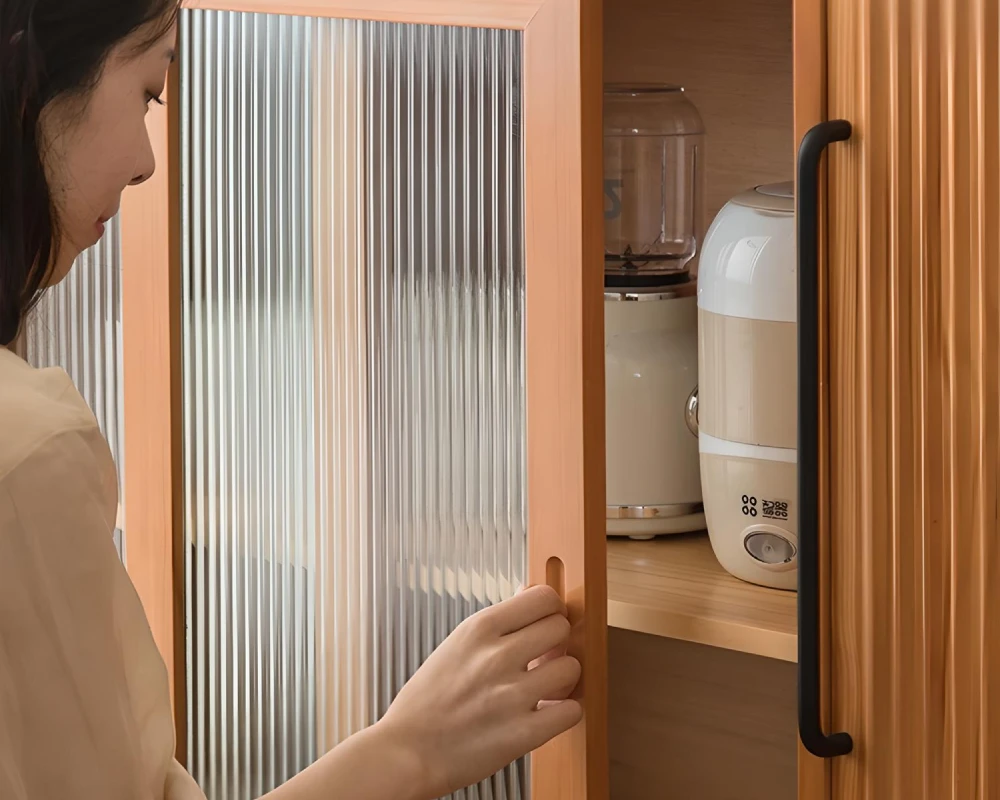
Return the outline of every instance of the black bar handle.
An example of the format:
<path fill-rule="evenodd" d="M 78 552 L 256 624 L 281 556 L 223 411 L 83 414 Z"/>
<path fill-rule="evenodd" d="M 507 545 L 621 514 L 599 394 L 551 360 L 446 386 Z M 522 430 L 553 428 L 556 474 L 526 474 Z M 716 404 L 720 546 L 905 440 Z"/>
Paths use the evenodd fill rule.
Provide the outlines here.
<path fill-rule="evenodd" d="M 819 278 L 818 269 L 819 185 L 821 157 L 829 143 L 848 140 L 852 133 L 852 124 L 843 120 L 832 120 L 815 125 L 803 137 L 798 153 L 797 172 L 798 334 L 798 494 L 799 516 L 798 595 L 798 705 L 800 738 L 807 750 L 817 757 L 828 758 L 849 754 L 853 748 L 852 737 L 845 731 L 826 735 L 822 729 L 820 712 L 819 567 L 818 537 L 819 523 L 819 323 Z"/>

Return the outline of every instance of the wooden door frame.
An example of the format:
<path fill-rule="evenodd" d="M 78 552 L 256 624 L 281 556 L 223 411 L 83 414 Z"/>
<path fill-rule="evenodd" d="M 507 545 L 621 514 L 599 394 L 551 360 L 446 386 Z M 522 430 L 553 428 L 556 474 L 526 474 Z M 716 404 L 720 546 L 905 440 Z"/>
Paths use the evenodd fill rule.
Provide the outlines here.
<path fill-rule="evenodd" d="M 584 723 L 534 754 L 531 773 L 534 796 L 548 800 L 607 797 L 605 453 L 604 440 L 602 153 L 601 0 L 212 0 L 184 0 L 183 8 L 263 12 L 338 18 L 523 30 L 523 129 L 525 157 L 526 343 L 528 452 L 529 582 L 561 581 L 574 625 L 574 651 L 584 663 Z M 169 671 L 177 731 L 177 755 L 184 761 L 186 717 L 181 391 L 179 114 L 175 104 L 149 113 L 150 136 L 160 167 L 148 182 L 125 193 L 122 206 L 124 411 L 128 568 Z M 175 64 L 168 81 L 167 97 L 177 97 L 178 70 Z"/>
<path fill-rule="evenodd" d="M 805 133 L 816 124 L 827 119 L 826 80 L 826 0 L 793 0 L 793 72 L 795 153 Z M 822 252 L 819 259 L 820 279 L 820 373 L 822 380 L 820 419 L 820 508 L 829 510 L 829 390 L 828 373 L 827 262 Z M 831 793 L 831 774 L 828 761 L 812 756 L 799 741 L 798 772 L 798 797 L 802 800 L 827 800 Z M 821 573 L 820 578 L 821 664 L 826 667 L 830 664 L 829 587 L 829 513 L 821 515 L 819 537 Z M 828 720 L 830 711 L 829 674 L 828 668 L 821 684 L 826 688 L 821 707 L 824 720 Z M 824 241 L 825 226 L 821 224 L 821 241 Z"/>

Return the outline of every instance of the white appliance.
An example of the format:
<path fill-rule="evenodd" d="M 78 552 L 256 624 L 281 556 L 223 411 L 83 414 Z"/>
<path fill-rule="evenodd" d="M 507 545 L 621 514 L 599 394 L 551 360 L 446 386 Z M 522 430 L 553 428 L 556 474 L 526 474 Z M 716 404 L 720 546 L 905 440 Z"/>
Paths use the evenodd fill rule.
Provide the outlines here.
<path fill-rule="evenodd" d="M 699 393 L 697 401 L 701 471 L 706 521 L 713 550 L 723 567 L 742 580 L 782 589 L 796 589 L 798 548 L 797 481 L 797 293 L 793 184 L 759 186 L 732 199 L 720 212 L 709 229 L 701 254 L 698 289 L 699 339 Z"/>
<path fill-rule="evenodd" d="M 706 520 L 702 511 L 698 443 L 689 407 L 698 382 L 697 301 L 693 279 L 681 284 L 651 289 L 605 290 L 606 427 L 607 471 L 607 534 L 643 539 L 657 535 L 704 530 Z"/>
<path fill-rule="evenodd" d="M 680 86 L 643 84 L 606 86 L 604 101 L 606 439 L 607 534 L 642 538 L 704 529 L 697 435 L 687 422 L 689 401 L 697 385 L 697 305 L 695 272 L 702 233 L 704 124 Z"/>

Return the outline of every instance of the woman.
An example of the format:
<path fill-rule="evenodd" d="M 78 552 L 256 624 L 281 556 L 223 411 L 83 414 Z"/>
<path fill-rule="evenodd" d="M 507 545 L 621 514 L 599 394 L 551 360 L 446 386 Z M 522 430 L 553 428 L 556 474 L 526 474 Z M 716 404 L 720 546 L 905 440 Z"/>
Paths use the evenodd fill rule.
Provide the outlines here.
<path fill-rule="evenodd" d="M 8 350 L 40 292 L 65 277 L 78 254 L 99 239 L 126 186 L 147 180 L 155 165 L 143 118 L 150 103 L 158 103 L 175 45 L 176 0 L 0 0 L 0 591 L 0 796 L 6 800 L 200 798 L 202 793 L 172 757 L 174 739 L 166 674 L 138 599 L 112 546 L 117 487 L 111 457 L 91 414 L 63 372 L 33 370 Z M 466 621 L 421 668 L 379 723 L 340 745 L 272 795 L 279 800 L 318 798 L 434 798 L 481 779 L 580 721 L 581 706 L 568 698 L 579 678 L 579 663 L 563 654 L 569 634 L 565 608 L 553 591 L 535 587 Z"/>

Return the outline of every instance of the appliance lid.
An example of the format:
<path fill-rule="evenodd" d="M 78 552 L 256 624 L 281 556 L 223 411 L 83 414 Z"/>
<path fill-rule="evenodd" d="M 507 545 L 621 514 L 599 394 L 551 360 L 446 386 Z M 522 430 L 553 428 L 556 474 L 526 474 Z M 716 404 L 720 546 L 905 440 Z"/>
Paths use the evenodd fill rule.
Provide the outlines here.
<path fill-rule="evenodd" d="M 733 198 L 732 203 L 758 210 L 794 214 L 795 206 L 793 181 L 778 183 L 761 185 L 740 194 Z"/>
<path fill-rule="evenodd" d="M 777 322 L 795 322 L 797 318 L 797 284 L 795 238 L 795 220 L 792 197 L 775 196 L 783 189 L 762 186 L 770 195 L 753 188 L 725 205 L 710 226 L 701 251 L 698 276 L 698 304 L 701 309 L 716 314 Z M 784 189 L 786 195 L 791 194 L 789 187 Z"/>
<path fill-rule="evenodd" d="M 684 86 L 662 83 L 637 83 L 633 84 L 609 83 L 604 86 L 603 123 L 605 136 L 680 136 L 703 135 L 705 131 L 704 123 L 697 109 L 686 96 Z"/>

